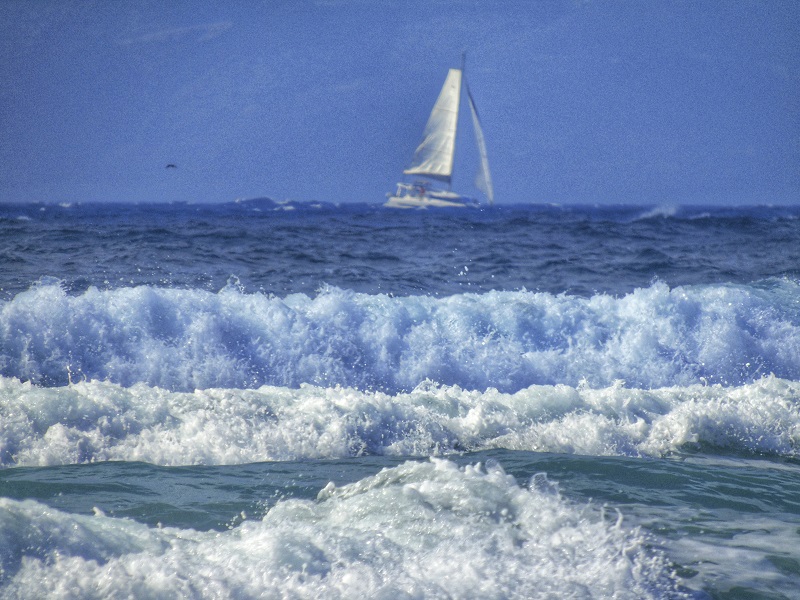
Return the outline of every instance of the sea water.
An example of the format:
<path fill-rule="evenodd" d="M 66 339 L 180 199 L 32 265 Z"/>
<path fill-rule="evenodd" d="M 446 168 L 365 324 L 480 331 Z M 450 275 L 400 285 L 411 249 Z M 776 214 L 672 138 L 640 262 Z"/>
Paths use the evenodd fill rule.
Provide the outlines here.
<path fill-rule="evenodd" d="M 218 205 L 0 205 L 0 597 L 15 598 L 796 598 L 800 597 L 800 209 L 793 207 L 518 206 L 466 211 L 394 211 L 376 206 L 286 203 L 258 200 Z"/>

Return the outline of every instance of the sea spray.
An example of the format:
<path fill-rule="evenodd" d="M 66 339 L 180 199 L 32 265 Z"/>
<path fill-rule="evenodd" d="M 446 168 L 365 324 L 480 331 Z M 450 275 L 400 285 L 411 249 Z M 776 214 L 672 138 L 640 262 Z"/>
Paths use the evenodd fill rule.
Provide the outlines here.
<path fill-rule="evenodd" d="M 522 291 L 458 295 L 442 298 L 358 293 L 329 287 L 313 297 L 297 293 L 284 297 L 243 293 L 233 285 L 217 293 L 143 286 L 102 291 L 94 287 L 74 297 L 55 284 L 37 285 L 0 306 L 0 374 L 55 387 L 81 379 L 106 380 L 129 386 L 139 382 L 179 392 L 213 387 L 254 388 L 264 385 L 297 387 L 305 383 L 399 392 L 411 390 L 426 379 L 470 389 L 512 392 L 537 384 L 608 386 L 620 378 L 630 387 L 648 388 L 699 383 L 745 384 L 768 374 L 800 380 L 800 283 L 781 279 L 767 285 L 719 285 L 670 288 L 661 282 L 620 297 L 599 294 L 589 298 Z"/>
<path fill-rule="evenodd" d="M 645 390 L 626 388 L 620 384 L 598 389 L 582 386 L 532 386 L 511 394 L 491 389 L 481 392 L 426 382 L 410 392 L 393 395 L 341 387 L 327 388 L 305 385 L 297 389 L 267 386 L 253 390 L 219 389 L 173 392 L 140 384 L 127 388 L 108 382 L 81 382 L 58 388 L 47 388 L 0 377 L 0 466 L 47 466 L 110 460 L 143 461 L 159 465 L 216 465 L 283 460 L 340 458 L 366 455 L 425 456 L 494 448 L 603 456 L 667 456 L 704 448 L 706 452 L 753 453 L 795 458 L 800 455 L 800 383 L 769 377 L 738 387 L 696 385 Z"/>

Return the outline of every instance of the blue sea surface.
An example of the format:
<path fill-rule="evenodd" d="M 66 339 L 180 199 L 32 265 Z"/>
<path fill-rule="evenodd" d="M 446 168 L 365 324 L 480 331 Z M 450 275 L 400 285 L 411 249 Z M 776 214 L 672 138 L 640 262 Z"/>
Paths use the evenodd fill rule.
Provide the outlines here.
<path fill-rule="evenodd" d="M 476 210 L 396 211 L 373 205 L 277 202 L 265 199 L 217 205 L 0 204 L 0 597 L 387 598 L 798 598 L 800 574 L 800 207 L 506 206 Z"/>

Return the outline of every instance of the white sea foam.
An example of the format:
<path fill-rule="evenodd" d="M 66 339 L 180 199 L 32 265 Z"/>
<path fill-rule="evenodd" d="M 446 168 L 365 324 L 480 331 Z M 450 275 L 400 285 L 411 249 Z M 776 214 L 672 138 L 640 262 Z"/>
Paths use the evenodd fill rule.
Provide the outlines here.
<path fill-rule="evenodd" d="M 200 532 L 170 528 L 156 529 L 125 519 L 68 515 L 31 501 L 0 500 L 0 553 L 2 564 L 0 595 L 27 598 L 185 597 L 208 598 L 531 598 L 685 598 L 667 561 L 638 530 L 626 528 L 621 517 L 605 518 L 590 507 L 573 505 L 552 491 L 521 487 L 498 466 L 460 468 L 445 459 L 423 463 L 407 463 L 338 489 L 329 483 L 316 501 L 290 500 L 280 501 L 259 521 L 247 521 L 226 532 Z"/>
<path fill-rule="evenodd" d="M 480 392 L 426 383 L 411 392 L 392 395 L 340 387 L 326 388 L 305 385 L 298 389 L 265 386 L 254 390 L 222 389 L 174 392 L 139 384 L 127 388 L 107 382 L 81 382 L 58 388 L 43 388 L 14 379 L 0 378 L 0 466 L 46 466 L 110 460 L 143 461 L 158 465 L 237 464 L 262 461 L 344 457 L 365 454 L 409 456 L 439 455 L 454 451 L 496 448 L 591 455 L 662 456 L 701 447 L 721 453 L 763 453 L 793 457 L 800 455 L 800 383 L 769 377 L 740 387 L 694 385 L 650 390 L 629 389 L 620 384 L 596 390 L 585 386 L 533 386 L 511 394 L 490 390 Z"/>
<path fill-rule="evenodd" d="M 84 378 L 106 380 L 128 386 L 141 382 L 175 391 L 214 387 L 251 388 L 265 384 L 293 387 L 306 383 L 327 386 L 340 385 L 393 392 L 412 389 L 426 379 L 471 389 L 494 388 L 511 393 L 535 384 L 608 386 L 620 378 L 630 387 L 650 388 L 707 382 L 737 385 L 771 373 L 786 379 L 800 379 L 800 283 L 783 279 L 760 286 L 705 286 L 669 288 L 661 282 L 619 298 L 603 295 L 588 298 L 521 291 L 457 295 L 445 298 L 372 296 L 329 287 L 314 297 L 296 294 L 283 298 L 244 293 L 230 286 L 216 294 L 195 290 L 163 289 L 146 286 L 105 291 L 92 288 L 77 297 L 66 294 L 58 285 L 46 281 L 0 305 L 0 374 L 46 385 L 61 385 Z"/>
<path fill-rule="evenodd" d="M 635 220 L 644 220 L 658 218 L 667 218 L 674 217 L 678 212 L 678 207 L 674 205 L 661 205 L 648 210 L 641 215 Z"/>

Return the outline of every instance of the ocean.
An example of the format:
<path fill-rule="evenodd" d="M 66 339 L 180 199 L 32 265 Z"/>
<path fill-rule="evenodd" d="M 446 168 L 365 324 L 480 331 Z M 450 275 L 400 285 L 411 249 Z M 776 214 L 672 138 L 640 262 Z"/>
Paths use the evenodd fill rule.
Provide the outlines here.
<path fill-rule="evenodd" d="M 604 206 L 504 206 L 479 210 L 395 211 L 375 205 L 281 202 L 264 199 L 218 204 L 0 204 L 0 598 L 600 598 L 800 599 L 800 207 Z"/>

